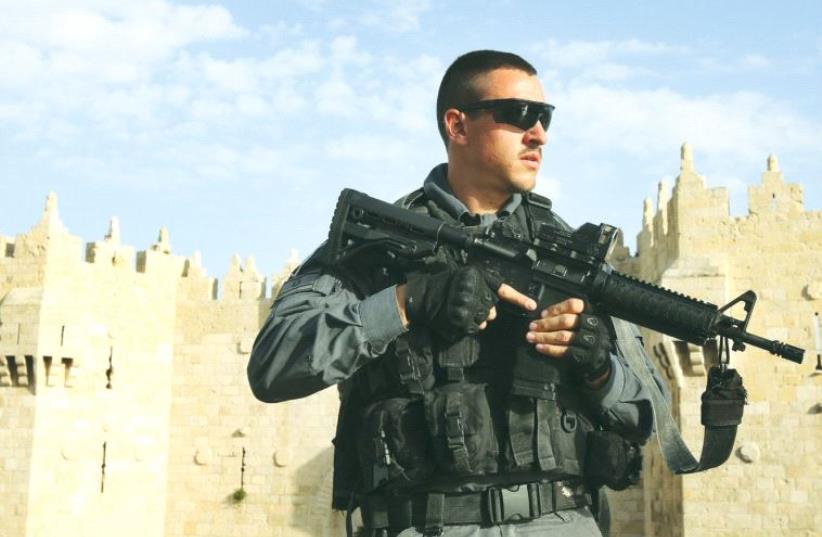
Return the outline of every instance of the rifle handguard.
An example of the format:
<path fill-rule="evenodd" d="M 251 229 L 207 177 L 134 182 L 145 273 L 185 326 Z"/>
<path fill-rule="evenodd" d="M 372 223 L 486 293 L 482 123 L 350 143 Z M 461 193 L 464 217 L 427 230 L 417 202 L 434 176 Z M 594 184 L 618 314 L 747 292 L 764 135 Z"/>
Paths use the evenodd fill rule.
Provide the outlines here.
<path fill-rule="evenodd" d="M 600 272 L 595 280 L 591 299 L 597 307 L 615 316 L 700 346 L 708 339 L 713 336 L 712 329 L 719 315 L 717 306 L 629 276 L 614 272 Z"/>

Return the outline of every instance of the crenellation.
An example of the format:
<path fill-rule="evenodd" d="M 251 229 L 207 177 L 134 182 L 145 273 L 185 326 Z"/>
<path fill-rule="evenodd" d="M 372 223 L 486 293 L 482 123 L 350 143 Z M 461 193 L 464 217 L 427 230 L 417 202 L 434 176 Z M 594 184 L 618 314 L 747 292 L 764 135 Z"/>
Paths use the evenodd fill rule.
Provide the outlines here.
<path fill-rule="evenodd" d="M 6 236 L 0 235 L 0 263 L 4 262 L 4 258 L 13 257 L 14 253 L 14 239 Z"/>
<path fill-rule="evenodd" d="M 157 242 L 151 245 L 150 249 L 164 254 L 171 254 L 171 247 L 168 229 L 164 227 L 162 227 L 159 232 Z"/>
<path fill-rule="evenodd" d="M 772 154 L 768 157 L 766 170 L 762 174 L 762 180 L 761 185 L 748 187 L 748 193 L 749 215 L 760 215 L 768 219 L 776 219 L 783 220 L 788 217 L 795 217 L 804 213 L 804 202 L 802 185 L 795 183 L 784 183 L 784 173 L 780 170 L 775 156 Z"/>
<path fill-rule="evenodd" d="M 760 185 L 749 188 L 749 213 L 743 217 L 729 217 L 727 189 L 705 189 L 705 179 L 695 172 L 692 147 L 683 145 L 679 173 L 670 201 L 651 216 L 648 202 L 643 209 L 643 227 L 637 237 L 638 255 L 618 265 L 659 284 L 722 305 L 751 288 L 760 295 L 749 329 L 756 334 L 811 349 L 814 345 L 811 318 L 822 306 L 822 260 L 822 222 L 819 211 L 804 211 L 801 184 L 786 184 L 775 156 L 770 156 Z M 807 410 L 822 399 L 822 386 L 813 378 L 814 360 L 807 360 L 800 366 L 778 359 L 761 350 L 750 348 L 744 353 L 732 353 L 731 362 L 744 376 L 750 402 L 738 434 L 738 443 L 755 444 L 757 456 L 746 461 L 739 451 L 721 468 L 683 478 L 668 474 L 656 449 L 647 449 L 645 463 L 645 520 L 646 536 L 699 536 L 711 534 L 733 535 L 756 528 L 760 536 L 808 534 L 814 530 L 813 507 L 821 502 L 819 486 L 798 481 L 799 476 L 820 476 L 820 460 L 804 456 L 804 447 L 817 445 L 821 439 L 818 417 Z M 692 449 L 702 445 L 698 400 L 704 388 L 704 373 L 716 359 L 716 349 L 679 342 L 645 331 L 646 343 L 655 362 L 668 378 L 673 392 L 672 411 Z M 735 499 L 720 508 L 717 499 Z M 668 220 L 667 233 L 663 233 L 662 220 Z M 786 513 L 784 518 L 774 517 L 773 513 Z M 796 456 L 782 457 L 788 451 Z"/>
<path fill-rule="evenodd" d="M 207 300 L 216 301 L 218 296 L 218 282 L 216 278 L 209 277 L 206 270 L 202 265 L 201 253 L 196 250 L 192 257 L 186 259 L 184 265 L 183 272 L 183 276 L 179 284 L 179 292 L 182 299 L 187 300 Z"/>
<path fill-rule="evenodd" d="M 223 289 L 222 300 L 244 300 L 246 301 L 253 300 L 257 301 L 265 298 L 266 282 L 257 269 L 253 256 L 249 256 L 244 264 L 242 264 L 239 255 L 235 254 L 232 258 L 227 272 L 223 279 Z"/>
<path fill-rule="evenodd" d="M 17 236 L 14 242 L 14 250 L 13 255 L 17 262 L 31 264 L 43 265 L 47 262 L 54 264 L 75 262 L 82 258 L 82 246 L 80 238 L 70 235 L 59 216 L 57 197 L 54 193 L 50 193 L 47 197 L 43 214 L 38 222 L 24 234 Z"/>
<path fill-rule="evenodd" d="M 136 271 L 135 251 L 133 247 L 122 245 L 120 239 L 120 229 L 118 217 L 112 217 L 109 223 L 108 230 L 102 241 L 95 241 L 86 244 L 86 262 L 91 263 L 109 264 L 116 268 Z"/>
<path fill-rule="evenodd" d="M 195 251 L 193 255 L 186 260 L 183 276 L 190 278 L 202 278 L 207 276 L 207 272 L 202 265 L 202 257 L 200 251 Z"/>

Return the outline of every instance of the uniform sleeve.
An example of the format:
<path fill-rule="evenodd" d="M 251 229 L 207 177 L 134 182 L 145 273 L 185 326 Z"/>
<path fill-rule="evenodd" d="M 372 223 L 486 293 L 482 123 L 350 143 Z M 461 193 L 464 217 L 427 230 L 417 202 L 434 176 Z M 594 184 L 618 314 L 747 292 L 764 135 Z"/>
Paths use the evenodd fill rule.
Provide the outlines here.
<path fill-rule="evenodd" d="M 284 285 L 257 337 L 248 363 L 247 372 L 251 390 L 258 399 L 265 402 L 278 402 L 306 396 L 348 378 L 363 365 L 384 353 L 389 343 L 404 331 L 396 303 L 395 285 L 362 300 L 336 277 L 318 270 L 296 273 Z"/>
<path fill-rule="evenodd" d="M 617 353 L 612 353 L 611 358 L 612 369 L 610 379 L 598 390 L 588 390 L 589 400 L 596 409 L 602 422 L 608 429 L 619 433 L 630 441 L 643 442 L 648 439 L 653 431 L 654 421 L 650 395 L 647 389 L 628 365 L 623 357 Z M 669 401 L 670 395 L 667 384 L 646 354 L 643 361 L 652 375 L 654 382 Z M 634 336 L 641 341 L 639 331 L 633 326 Z M 642 348 L 641 343 L 638 348 Z"/>

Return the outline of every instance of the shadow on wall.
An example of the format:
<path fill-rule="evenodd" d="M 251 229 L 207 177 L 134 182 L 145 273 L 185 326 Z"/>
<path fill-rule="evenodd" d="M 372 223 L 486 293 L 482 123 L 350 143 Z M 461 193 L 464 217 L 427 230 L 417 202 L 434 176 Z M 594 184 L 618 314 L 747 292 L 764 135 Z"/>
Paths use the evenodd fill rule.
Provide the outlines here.
<path fill-rule="evenodd" d="M 313 537 L 338 537 L 345 534 L 345 513 L 331 510 L 333 475 L 333 447 L 328 447 L 299 468 L 294 475 L 296 486 L 296 493 L 293 500 L 295 506 L 290 523 L 291 527 Z"/>

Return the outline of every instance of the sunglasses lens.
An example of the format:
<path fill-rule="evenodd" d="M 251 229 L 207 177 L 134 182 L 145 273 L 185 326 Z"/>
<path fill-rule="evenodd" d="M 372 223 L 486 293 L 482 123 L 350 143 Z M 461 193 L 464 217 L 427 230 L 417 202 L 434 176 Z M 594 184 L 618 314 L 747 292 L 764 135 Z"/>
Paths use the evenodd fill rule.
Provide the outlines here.
<path fill-rule="evenodd" d="M 542 124 L 543 130 L 547 131 L 550 125 L 552 116 L 552 109 L 547 106 L 542 110 L 540 111 L 539 120 Z"/>
<path fill-rule="evenodd" d="M 499 122 L 509 124 L 523 129 L 527 129 L 532 125 L 536 118 L 533 118 L 532 107 L 525 103 L 511 103 L 497 110 L 495 120 Z M 530 125 L 525 126 L 530 119 L 531 121 Z"/>
<path fill-rule="evenodd" d="M 538 120 L 545 131 L 550 124 L 551 116 L 551 109 L 547 106 L 539 104 L 521 103 L 511 103 L 496 110 L 494 115 L 497 122 L 509 124 L 524 130 L 528 130 L 535 125 Z"/>

